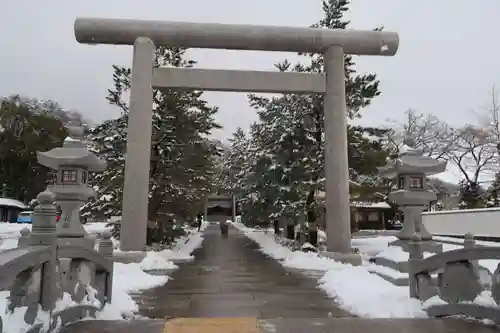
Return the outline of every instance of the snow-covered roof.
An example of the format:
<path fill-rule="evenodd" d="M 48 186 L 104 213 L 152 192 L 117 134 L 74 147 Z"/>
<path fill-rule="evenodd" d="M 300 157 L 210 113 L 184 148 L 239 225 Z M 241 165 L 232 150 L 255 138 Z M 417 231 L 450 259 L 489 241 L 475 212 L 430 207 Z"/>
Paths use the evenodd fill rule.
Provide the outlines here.
<path fill-rule="evenodd" d="M 6 198 L 0 198 L 0 206 L 16 207 L 22 209 L 26 209 L 29 207 L 26 205 L 22 202 L 14 199 Z"/>
<path fill-rule="evenodd" d="M 389 209 L 392 207 L 386 202 L 351 202 L 350 206 L 352 207 L 367 208 L 374 208 Z"/>
<path fill-rule="evenodd" d="M 404 144 L 400 147 L 399 151 L 399 155 L 421 155 L 422 153 L 422 151 L 405 144 Z"/>
<path fill-rule="evenodd" d="M 379 202 L 375 202 L 351 201 L 350 204 L 351 207 L 368 208 L 375 208 L 390 209 L 391 207 L 387 202 L 383 201 Z M 326 194 L 324 191 L 318 190 L 316 192 L 316 199 L 323 200 L 326 198 Z"/>
<path fill-rule="evenodd" d="M 453 168 L 448 167 L 446 171 L 436 174 L 427 176 L 430 178 L 435 178 L 440 180 L 444 182 L 456 185 L 459 183 L 461 178 L 459 172 L 451 169 Z"/>

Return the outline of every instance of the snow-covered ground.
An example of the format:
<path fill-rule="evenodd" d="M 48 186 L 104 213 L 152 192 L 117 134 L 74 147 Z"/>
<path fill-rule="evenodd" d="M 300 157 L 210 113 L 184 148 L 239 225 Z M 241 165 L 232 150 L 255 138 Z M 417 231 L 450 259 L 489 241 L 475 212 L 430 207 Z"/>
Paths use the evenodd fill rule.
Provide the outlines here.
<path fill-rule="evenodd" d="M 140 263 L 132 263 L 128 264 L 114 263 L 113 286 L 113 298 L 111 303 L 105 306 L 104 311 L 98 314 L 97 319 L 108 320 L 118 320 L 131 317 L 138 310 L 138 306 L 130 294 L 162 285 L 168 282 L 169 277 L 165 275 L 149 275 L 144 270 L 170 270 L 178 267 L 172 261 L 193 259 L 191 253 L 203 243 L 203 233 L 190 228 L 188 235 L 178 239 L 175 245 L 170 249 L 157 252 L 148 252 L 144 260 Z M 5 315 L 7 303 L 8 291 L 0 291 L 0 312 L 2 316 L 4 325 L 2 333 L 24 333 L 26 329 L 23 318 L 25 309 L 18 309 L 12 314 Z M 21 229 L 26 228 L 30 229 L 31 225 L 0 223 L 0 251 L 17 247 L 17 243 Z M 105 223 L 90 223 L 83 226 L 89 234 L 95 234 L 109 229 Z M 58 307 L 66 307 L 71 300 L 66 298 L 59 302 Z"/>
<path fill-rule="evenodd" d="M 323 275 L 319 280 L 320 287 L 328 294 L 344 309 L 360 317 L 373 318 L 393 318 L 426 317 L 424 307 L 431 304 L 422 304 L 417 300 L 409 298 L 409 286 L 397 286 L 370 272 L 376 265 L 372 264 L 365 260 L 361 266 L 354 266 L 337 262 L 331 259 L 319 257 L 316 253 L 293 251 L 275 242 L 273 232 L 264 233 L 262 229 L 257 231 L 251 228 L 247 228 L 239 223 L 233 224 L 261 246 L 261 251 L 280 262 L 283 266 L 298 269 L 321 271 Z M 408 254 L 397 248 L 387 246 L 397 238 L 393 236 L 376 236 L 372 237 L 365 237 L 353 240 L 353 246 L 358 248 L 364 260 L 376 254 L 384 256 L 396 261 L 408 260 Z M 493 272 L 500 261 L 496 260 L 480 260 L 480 264 Z M 463 247 L 459 245 L 443 244 L 444 252 Z M 409 275 L 397 272 L 405 277 Z M 386 267 L 377 266 L 380 270 Z M 485 245 L 483 241 L 477 244 Z M 325 236 L 320 234 L 320 238 Z"/>

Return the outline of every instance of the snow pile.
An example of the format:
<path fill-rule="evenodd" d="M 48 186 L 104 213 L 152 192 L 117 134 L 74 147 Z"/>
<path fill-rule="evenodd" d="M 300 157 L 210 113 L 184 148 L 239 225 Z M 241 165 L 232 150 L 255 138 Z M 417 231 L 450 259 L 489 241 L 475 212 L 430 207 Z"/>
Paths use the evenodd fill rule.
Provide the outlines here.
<path fill-rule="evenodd" d="M 168 260 L 159 253 L 161 252 L 155 252 L 151 251 L 147 253 L 145 258 L 141 261 L 140 265 L 141 269 L 145 271 L 160 270 L 172 270 L 178 268 L 178 266 Z"/>
<path fill-rule="evenodd" d="M 88 234 L 96 234 L 101 233 L 104 231 L 110 231 L 114 228 L 111 226 L 107 226 L 108 223 L 106 222 L 94 222 L 92 223 L 88 223 L 83 225 L 84 229 L 86 230 Z"/>
<path fill-rule="evenodd" d="M 187 261 L 195 259 L 192 252 L 201 246 L 203 241 L 203 234 L 200 232 L 195 232 L 185 236 L 179 237 L 174 246 L 170 249 L 163 250 L 157 253 L 166 260 L 175 261 Z"/>
<path fill-rule="evenodd" d="M 360 253 L 365 253 L 372 256 L 377 254 L 385 250 L 389 247 L 389 244 L 397 239 L 395 236 L 375 236 L 371 237 L 357 238 L 352 239 L 352 247 L 359 249 Z"/>
<path fill-rule="evenodd" d="M 0 238 L 0 251 L 2 251 L 12 249 L 17 247 L 18 239 L 18 237 L 14 237 L 10 238 Z"/>
<path fill-rule="evenodd" d="M 190 254 L 202 245 L 203 240 L 203 236 L 201 232 L 191 232 L 189 235 L 180 237 L 172 249 L 155 252 L 148 252 L 146 256 L 141 263 L 134 263 L 126 264 L 114 263 L 113 288 L 113 296 L 112 303 L 107 305 L 101 313 L 99 313 L 97 319 L 110 320 L 122 319 L 124 317 L 131 317 L 138 309 L 137 305 L 129 293 L 140 291 L 163 285 L 169 280 L 169 276 L 161 275 L 159 276 L 147 274 L 144 270 L 170 270 L 179 267 L 170 260 L 192 260 L 194 257 Z"/>
<path fill-rule="evenodd" d="M 163 285 L 168 282 L 169 276 L 161 276 L 151 275 L 144 272 L 141 266 L 142 263 L 128 263 L 130 264 L 114 263 L 112 302 L 106 305 L 103 311 L 97 314 L 97 319 L 106 320 L 119 320 L 125 317 L 132 317 L 134 313 L 139 310 L 137 304 L 128 293 L 137 292 Z"/>
<path fill-rule="evenodd" d="M 410 299 L 408 287 L 398 287 L 368 271 L 369 264 L 357 267 L 347 264 L 343 264 L 327 258 L 321 258 L 315 253 L 295 252 L 286 247 L 277 244 L 272 233 L 266 234 L 262 232 L 257 232 L 253 229 L 244 227 L 240 222 L 234 225 L 241 230 L 250 238 L 259 244 L 262 252 L 279 261 L 284 266 L 298 269 L 324 271 L 324 275 L 319 282 L 321 288 L 338 303 L 340 307 L 360 317 L 373 318 L 392 318 L 425 317 L 426 315 L 422 308 L 421 304 L 418 300 Z M 387 238 L 381 242 L 387 244 Z"/>
<path fill-rule="evenodd" d="M 379 253 L 377 256 L 378 257 L 389 259 L 395 262 L 404 262 L 409 260 L 409 253 L 404 251 L 402 247 L 396 246 L 390 246 L 385 250 Z M 436 254 L 433 253 L 427 252 L 424 252 L 423 255 L 424 258 L 427 258 Z M 443 245 L 443 250 L 447 250 Z"/>
<path fill-rule="evenodd" d="M 317 253 L 311 252 L 303 252 L 299 251 L 293 252 L 287 248 L 293 255 L 290 255 L 282 261 L 282 265 L 286 267 L 301 269 L 306 270 L 314 270 L 327 271 L 336 267 L 336 262 L 330 259 L 326 258 L 318 257 Z"/>
<path fill-rule="evenodd" d="M 202 245 L 203 237 L 201 232 L 192 231 L 186 236 L 180 237 L 172 249 L 156 252 L 148 252 L 141 263 L 114 263 L 112 299 L 111 304 L 106 304 L 103 311 L 99 312 L 96 319 L 105 320 L 121 320 L 125 318 L 132 318 L 138 310 L 138 305 L 132 298 L 130 294 L 160 286 L 168 282 L 169 277 L 164 275 L 150 275 L 143 270 L 168 270 L 178 268 L 171 260 L 178 259 L 188 260 L 193 259 L 191 252 Z M 0 291 L 0 313 L 2 317 L 4 326 L 4 332 L 13 333 L 25 333 L 29 327 L 24 321 L 25 307 L 16 309 L 12 314 L 7 312 L 9 291 Z M 20 230 L 26 227 L 31 228 L 32 225 L 0 224 L 0 249 L 17 248 L 17 240 L 20 235 Z M 108 228 L 105 223 L 93 223 L 84 226 L 89 234 L 101 233 Z M 73 304 L 70 296 L 66 295 L 63 299 L 58 301 L 57 308 L 64 308 Z M 49 315 L 40 310 L 37 322 L 48 323 Z"/>
<path fill-rule="evenodd" d="M 138 311 L 138 306 L 129 294 L 135 292 L 163 285 L 169 280 L 168 276 L 155 276 L 147 274 L 142 270 L 141 265 L 136 263 L 128 264 L 114 263 L 113 288 L 112 292 L 113 296 L 112 302 L 106 305 L 103 310 L 97 314 L 97 319 L 104 320 L 119 320 L 132 317 L 134 312 Z M 0 294 L 0 313 L 2 316 L 4 326 L 3 329 L 5 333 L 25 333 L 30 326 L 24 322 L 24 315 L 26 311 L 27 307 L 18 308 L 12 313 L 8 313 L 7 309 L 9 292 L 3 290 Z M 69 294 L 66 294 L 56 305 L 56 309 L 62 309 L 74 304 Z M 49 315 L 40 310 L 38 315 L 37 322 L 48 323 Z"/>
<path fill-rule="evenodd" d="M 421 304 L 418 300 L 410 298 L 408 287 L 398 287 L 383 279 L 376 275 L 370 273 L 365 266 L 360 266 L 356 267 L 336 262 L 336 267 L 328 271 L 320 280 L 320 287 L 333 297 L 340 307 L 358 316 L 368 318 L 396 318 L 419 317 L 426 317 Z"/>
<path fill-rule="evenodd" d="M 323 277 L 319 279 L 320 288 L 333 298 L 340 307 L 360 317 L 371 318 L 398 318 L 427 317 L 425 309 L 432 305 L 446 304 L 438 297 L 434 297 L 423 303 L 409 297 L 409 286 L 396 286 L 368 270 L 392 270 L 382 266 L 378 266 L 364 261 L 362 266 L 354 266 L 337 262 L 331 259 L 319 257 L 316 253 L 296 251 L 296 252 L 275 242 L 273 233 L 268 234 L 246 227 L 239 222 L 234 225 L 260 245 L 262 252 L 279 261 L 283 266 L 303 270 L 312 270 L 325 272 Z M 377 252 L 379 257 L 383 257 L 398 262 L 409 260 L 409 255 L 399 247 L 389 247 L 388 243 L 396 239 L 392 236 L 378 236 L 353 239 L 353 245 L 359 247 L 361 251 Z M 491 297 L 491 291 L 485 291 L 477 297 L 474 303 L 489 306 L 495 305 Z M 492 272 L 496 269 L 500 262 L 499 260 L 480 260 L 480 265 L 484 266 Z M 443 244 L 443 251 L 450 251 L 463 247 L 453 244 Z M 434 255 L 424 251 L 424 258 Z M 404 278 L 408 273 L 398 273 Z"/>
<path fill-rule="evenodd" d="M 6 311 L 7 307 L 7 300 L 8 292 L 3 290 L 0 294 L 0 309 L 2 317 L 3 323 L 3 332 L 0 333 L 23 333 L 28 331 L 31 326 L 25 323 L 24 318 L 27 308 L 28 307 L 23 307 L 17 308 L 11 313 Z M 34 323 L 35 325 L 39 323 L 43 324 L 44 329 L 48 328 L 49 319 L 50 317 L 48 313 L 43 311 L 39 306 L 37 317 Z"/>

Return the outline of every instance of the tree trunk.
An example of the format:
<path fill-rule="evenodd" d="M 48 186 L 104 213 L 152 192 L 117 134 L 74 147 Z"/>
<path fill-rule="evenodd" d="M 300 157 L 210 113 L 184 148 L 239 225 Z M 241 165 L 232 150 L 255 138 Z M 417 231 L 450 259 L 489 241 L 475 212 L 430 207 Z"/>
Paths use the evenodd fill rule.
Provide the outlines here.
<path fill-rule="evenodd" d="M 278 221 L 277 219 L 273 221 L 273 223 L 274 231 L 275 235 L 279 236 L 281 233 L 280 227 L 279 224 L 279 219 Z"/>
<path fill-rule="evenodd" d="M 287 225 L 286 228 L 286 238 L 292 240 L 296 239 L 295 238 L 295 227 L 292 225 Z"/>
<path fill-rule="evenodd" d="M 307 220 L 309 228 L 308 233 L 308 242 L 313 246 L 317 247 L 318 243 L 317 238 L 318 240 L 317 221 L 317 215 L 315 209 L 313 205 L 314 201 L 315 187 L 314 187 L 309 191 L 308 196 L 306 201 L 307 211 Z"/>
<path fill-rule="evenodd" d="M 316 185 L 315 183 L 318 181 L 319 175 L 315 175 L 313 179 L 314 184 L 310 189 L 306 199 L 308 229 L 308 240 L 311 245 L 317 247 L 318 243 L 317 218 L 316 210 L 313 204 L 315 200 Z M 322 131 L 320 126 L 322 118 L 322 114 L 319 110 L 317 105 L 315 112 L 315 120 L 317 129 L 314 135 L 318 151 L 321 149 L 322 139 Z"/>

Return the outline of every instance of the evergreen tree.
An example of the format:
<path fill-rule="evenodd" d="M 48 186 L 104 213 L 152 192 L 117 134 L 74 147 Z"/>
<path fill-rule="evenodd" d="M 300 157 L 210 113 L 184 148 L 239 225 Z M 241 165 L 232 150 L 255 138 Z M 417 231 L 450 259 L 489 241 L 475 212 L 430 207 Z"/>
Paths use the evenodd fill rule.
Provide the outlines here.
<path fill-rule="evenodd" d="M 223 162 L 223 167 L 222 184 L 221 184 L 224 190 L 234 195 L 239 199 L 244 195 L 245 183 L 245 172 L 248 162 L 249 145 L 250 143 L 245 133 L 241 127 L 238 127 L 229 140 L 229 143 L 227 155 Z"/>
<path fill-rule="evenodd" d="M 27 203 L 34 199 L 45 187 L 52 177 L 51 171 L 37 162 L 37 151 L 47 151 L 53 148 L 62 146 L 63 141 L 67 133 L 61 122 L 47 105 L 59 105 L 53 101 L 41 102 L 37 100 L 14 95 L 0 100 L 0 186 L 7 196 Z M 60 113 L 65 114 L 61 107 Z"/>
<path fill-rule="evenodd" d="M 153 109 L 150 185 L 150 194 L 148 214 L 148 242 L 168 242 L 176 223 L 187 220 L 192 220 L 201 209 L 203 199 L 212 189 L 215 159 L 220 151 L 208 137 L 212 130 L 220 127 L 213 118 L 218 109 L 210 106 L 202 97 L 202 91 L 177 91 L 169 90 L 154 90 Z M 113 66 L 114 88 L 109 90 L 108 101 L 122 110 L 122 115 L 117 119 L 107 121 L 90 131 L 95 152 L 108 162 L 108 168 L 104 173 L 97 175 L 94 181 L 98 196 L 86 205 L 85 210 L 87 214 L 110 216 L 121 214 L 126 146 L 126 127 L 128 115 L 128 104 L 123 100 L 124 94 L 130 89 L 131 68 Z M 185 59 L 186 49 L 158 47 L 155 56 L 155 67 L 192 67 L 196 62 Z"/>
<path fill-rule="evenodd" d="M 247 177 L 254 181 L 248 181 L 247 193 L 257 203 L 266 208 L 258 210 L 267 216 L 280 215 L 288 211 L 299 217 L 306 211 L 309 224 L 314 227 L 317 220 L 315 194 L 317 190 L 322 188 L 324 175 L 324 120 L 322 95 L 305 95 L 287 94 L 283 96 L 271 98 L 250 95 L 250 104 L 258 111 L 260 123 L 254 125 L 251 140 L 255 150 L 254 163 L 248 167 Z M 365 134 L 370 131 L 371 136 L 381 136 L 384 131 L 373 128 L 365 128 L 358 126 L 348 126 L 350 176 L 355 179 L 376 173 L 376 167 L 385 164 L 387 153 L 383 148 L 380 140 L 374 140 Z M 350 118 L 360 117 L 360 110 L 369 104 L 373 98 L 379 95 L 379 82 L 374 74 L 360 75 L 356 73 L 352 56 L 346 54 L 345 60 L 347 112 Z M 350 23 L 342 17 L 348 10 L 349 0 L 323 0 L 322 5 L 324 16 L 314 27 L 333 29 L 346 29 Z M 312 73 L 323 73 L 323 54 L 308 54 L 309 62 L 293 65 L 286 61 L 276 65 L 278 70 L 284 72 L 288 71 Z"/>
<path fill-rule="evenodd" d="M 480 186 L 480 184 L 466 180 L 461 180 L 459 184 L 460 188 L 461 202 L 460 200 L 459 207 L 462 209 L 467 209 L 484 208 L 486 205 L 485 201 L 483 197 L 485 193 L 484 188 Z"/>
<path fill-rule="evenodd" d="M 500 207 L 500 174 L 498 171 L 495 175 L 495 178 L 493 182 L 488 190 L 488 193 L 486 197 L 486 203 L 487 207 Z"/>
<path fill-rule="evenodd" d="M 250 137 L 248 140 L 248 147 L 247 154 L 241 157 L 245 161 L 242 173 L 244 187 L 242 187 L 242 197 L 238 199 L 243 215 L 243 222 L 246 224 L 266 224 L 269 217 L 275 216 L 280 209 L 281 201 L 276 180 L 278 176 L 277 172 L 272 167 L 272 156 L 266 153 L 261 149 L 259 140 L 261 136 L 262 130 L 261 124 L 252 124 L 250 131 Z"/>

